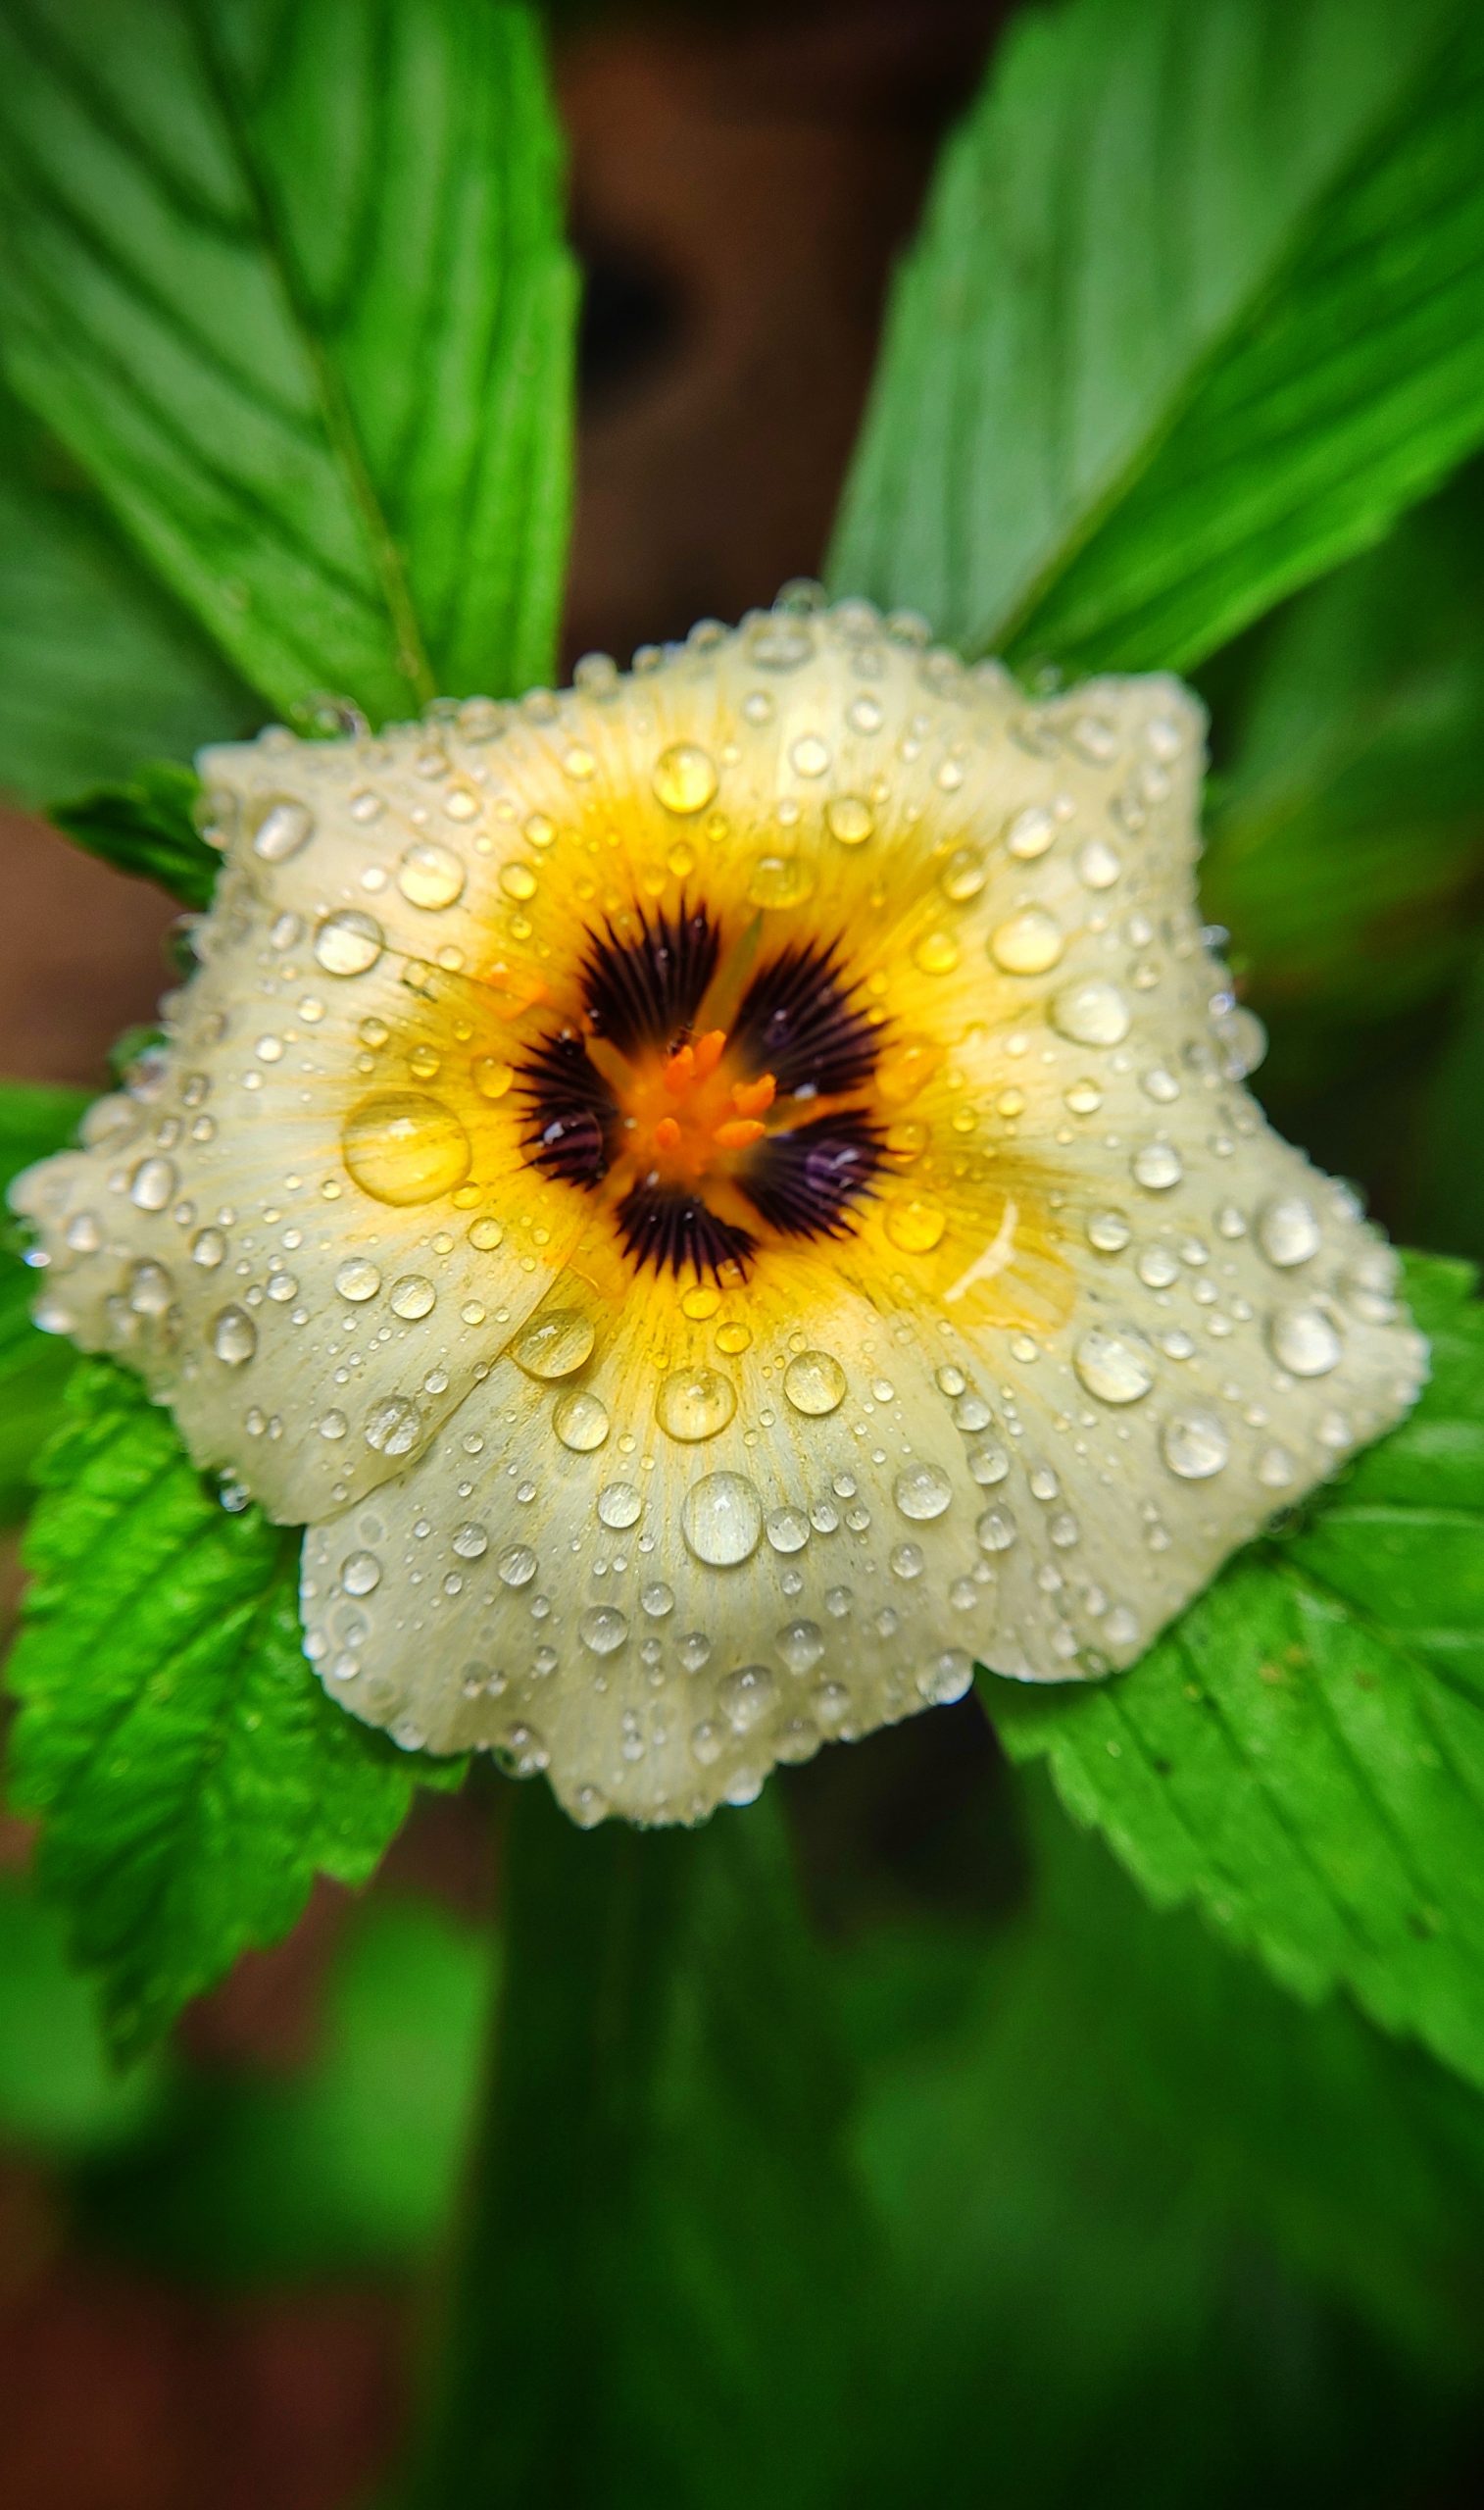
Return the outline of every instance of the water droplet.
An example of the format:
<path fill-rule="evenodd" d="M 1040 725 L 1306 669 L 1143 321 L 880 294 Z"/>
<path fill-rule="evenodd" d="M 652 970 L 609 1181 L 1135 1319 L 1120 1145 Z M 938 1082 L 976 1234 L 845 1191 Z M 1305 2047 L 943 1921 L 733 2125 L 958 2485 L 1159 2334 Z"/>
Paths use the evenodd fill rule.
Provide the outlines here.
<path fill-rule="evenodd" d="M 766 1522 L 767 1536 L 771 1547 L 780 1554 L 791 1555 L 803 1549 L 809 1540 L 810 1521 L 800 1509 L 783 1507 L 769 1513 Z"/>
<path fill-rule="evenodd" d="M 690 816 L 708 807 L 717 791 L 717 774 L 712 757 L 703 747 L 685 741 L 668 746 L 656 760 L 651 782 L 657 799 L 667 809 L 679 816 Z"/>
<path fill-rule="evenodd" d="M 468 1522 L 457 1528 L 452 1538 L 452 1548 L 459 1558 L 473 1560 L 482 1557 L 488 1548 L 488 1531 L 485 1526 L 476 1522 Z"/>
<path fill-rule="evenodd" d="M 343 1161 L 352 1180 L 371 1198 L 394 1207 L 422 1204 L 449 1192 L 466 1179 L 471 1162 L 470 1143 L 456 1114 L 438 1099 L 410 1090 L 371 1096 L 359 1103 L 346 1120 L 342 1136 Z"/>
<path fill-rule="evenodd" d="M 601 1605 L 588 1608 L 581 1616 L 578 1627 L 581 1643 L 593 1653 L 605 1657 L 618 1651 L 628 1636 L 628 1623 L 625 1615 L 616 1607 Z"/>
<path fill-rule="evenodd" d="M 508 1546 L 501 1552 L 496 1561 L 496 1573 L 503 1583 L 512 1588 L 519 1588 L 528 1583 L 536 1576 L 538 1561 L 535 1552 L 525 1544 L 516 1543 Z"/>
<path fill-rule="evenodd" d="M 127 1303 L 132 1313 L 148 1317 L 164 1316 L 170 1308 L 173 1286 L 171 1274 L 165 1266 L 150 1260 L 144 1260 L 134 1265 L 129 1277 Z"/>
<path fill-rule="evenodd" d="M 866 802 L 857 795 L 836 795 L 826 803 L 824 817 L 829 832 L 843 845 L 854 847 L 864 842 L 872 834 L 875 825 L 874 815 Z"/>
<path fill-rule="evenodd" d="M 1162 1455 L 1170 1472 L 1182 1480 L 1205 1480 L 1220 1472 L 1228 1461 L 1231 1446 L 1225 1427 L 1213 1413 L 1202 1409 L 1172 1413 L 1162 1426 L 1161 1436 Z"/>
<path fill-rule="evenodd" d="M 903 1252 L 915 1255 L 930 1252 L 942 1239 L 946 1226 L 946 1214 L 937 1203 L 922 1197 L 914 1196 L 894 1200 L 887 1205 L 884 1221 L 885 1233 L 892 1244 Z"/>
<path fill-rule="evenodd" d="M 1130 1172 L 1135 1181 L 1149 1191 L 1166 1191 L 1179 1183 L 1183 1175 L 1183 1165 L 1178 1152 L 1171 1143 L 1155 1141 L 1141 1146 L 1134 1154 L 1130 1162 Z"/>
<path fill-rule="evenodd" d="M 1255 1233 L 1261 1252 L 1273 1266 L 1286 1269 L 1307 1262 L 1318 1249 L 1322 1239 L 1318 1222 L 1310 1204 L 1299 1196 L 1278 1196 L 1265 1201 L 1256 1215 Z"/>
<path fill-rule="evenodd" d="M 672 1611 L 675 1599 L 672 1588 L 663 1581 L 656 1581 L 645 1585 L 641 1592 L 641 1606 L 647 1615 L 655 1619 L 665 1618 Z"/>
<path fill-rule="evenodd" d="M 1067 1040 L 1085 1046 L 1115 1046 L 1129 1033 L 1132 1019 L 1126 1000 L 1118 987 L 1108 979 L 1092 979 L 1061 987 L 1050 1005 L 1050 1024 Z"/>
<path fill-rule="evenodd" d="M 610 1434 L 611 1423 L 607 1409 L 597 1396 L 584 1389 L 573 1389 L 560 1398 L 554 1409 L 553 1425 L 558 1440 L 571 1452 L 590 1453 L 601 1447 Z"/>
<path fill-rule="evenodd" d="M 1334 1368 L 1342 1356 L 1342 1342 L 1334 1325 L 1321 1309 L 1300 1306 L 1275 1310 L 1267 1325 L 1267 1341 L 1275 1361 L 1289 1374 L 1305 1379 L 1322 1376 Z"/>
<path fill-rule="evenodd" d="M 834 1413 L 848 1392 L 845 1370 L 831 1354 L 818 1350 L 806 1350 L 790 1360 L 783 1376 L 783 1390 L 788 1401 L 797 1412 L 809 1417 L 820 1417 Z"/>
<path fill-rule="evenodd" d="M 766 1665 L 752 1665 L 740 1669 L 725 1678 L 717 1686 L 717 1698 L 734 1732 L 743 1733 L 757 1726 L 774 1705 L 777 1687 L 770 1670 Z"/>
<path fill-rule="evenodd" d="M 1096 891 L 1106 890 L 1116 883 L 1121 868 L 1118 857 L 1111 846 L 1102 838 L 1093 838 L 1083 845 L 1076 856 L 1076 871 L 1084 885 Z"/>
<path fill-rule="evenodd" d="M 169 1158 L 149 1157 L 142 1161 L 133 1174 L 129 1188 L 129 1199 L 139 1210 L 153 1213 L 164 1210 L 175 1194 L 177 1182 L 176 1170 Z"/>
<path fill-rule="evenodd" d="M 344 1437 L 349 1427 L 345 1414 L 337 1409 L 329 1409 L 322 1416 L 318 1424 L 319 1434 L 327 1441 L 336 1441 Z"/>
<path fill-rule="evenodd" d="M 192 1261 L 202 1269 L 211 1270 L 218 1269 L 228 1252 L 226 1236 L 219 1228 L 207 1227 L 199 1230 L 191 1240 L 190 1251 Z"/>
<path fill-rule="evenodd" d="M 952 973 L 959 966 L 961 953 L 954 935 L 935 929 L 921 937 L 915 946 L 912 954 L 914 963 L 919 972 L 931 976 L 940 976 Z"/>
<path fill-rule="evenodd" d="M 597 1513 L 601 1522 L 612 1531 L 625 1530 L 637 1522 L 642 1510 L 642 1496 L 635 1486 L 626 1482 L 617 1482 L 606 1486 L 598 1495 Z"/>
<path fill-rule="evenodd" d="M 897 1473 L 893 1485 L 893 1496 L 899 1511 L 911 1521 L 919 1522 L 931 1521 L 942 1515 L 951 1504 L 953 1489 L 949 1476 L 937 1466 L 920 1460 Z"/>
<path fill-rule="evenodd" d="M 816 734 L 805 734 L 794 741 L 790 750 L 790 760 L 797 774 L 807 778 L 814 778 L 825 774 L 830 764 L 831 754 L 827 744 Z"/>
<path fill-rule="evenodd" d="M 241 1366 L 252 1359 L 257 1347 L 257 1330 L 250 1316 L 240 1306 L 230 1305 L 219 1312 L 213 1324 L 212 1345 L 217 1358 L 228 1367 Z"/>
<path fill-rule="evenodd" d="M 472 1064 L 472 1077 L 475 1087 L 481 1097 L 491 1102 L 497 1102 L 510 1091 L 516 1077 L 514 1068 L 510 1064 L 492 1056 L 480 1056 Z"/>
<path fill-rule="evenodd" d="M 422 1420 L 418 1406 L 410 1397 L 394 1395 L 373 1406 L 368 1418 L 365 1433 L 366 1443 L 374 1451 L 393 1456 L 401 1456 L 411 1451 L 421 1435 Z"/>
<path fill-rule="evenodd" d="M 917 1682 L 919 1693 L 929 1704 L 950 1705 L 965 1696 L 973 1681 L 973 1659 L 965 1649 L 950 1648 L 938 1652 L 919 1673 Z"/>
<path fill-rule="evenodd" d="M 394 1314 L 403 1321 L 418 1321 L 430 1314 L 436 1302 L 436 1293 L 432 1283 L 421 1276 L 405 1276 L 393 1284 L 388 1302 Z"/>
<path fill-rule="evenodd" d="M 382 952 L 384 935 L 378 923 L 359 910 L 344 910 L 328 916 L 318 928 L 313 944 L 314 957 L 322 970 L 336 977 L 351 978 L 368 973 L 375 965 Z"/>
<path fill-rule="evenodd" d="M 363 1549 L 351 1552 L 342 1563 L 340 1577 L 341 1586 L 348 1595 L 359 1597 L 371 1593 L 379 1585 L 382 1575 L 381 1561 L 372 1551 Z"/>
<path fill-rule="evenodd" d="M 997 928 L 990 939 L 990 952 L 995 964 L 1005 972 L 1018 976 L 1037 976 L 1049 972 L 1063 956 L 1065 936 L 1057 919 L 1047 910 L 1029 907 Z"/>
<path fill-rule="evenodd" d="M 1082 1335 L 1073 1351 L 1073 1367 L 1080 1381 L 1093 1396 L 1111 1405 L 1128 1405 L 1148 1394 L 1154 1383 L 1154 1372 L 1143 1339 L 1129 1331 L 1120 1332 L 1094 1327 Z"/>
<path fill-rule="evenodd" d="M 749 1558 L 757 1547 L 763 1529 L 763 1510 L 757 1490 L 748 1478 L 728 1471 L 706 1476 L 688 1490 L 681 1511 L 682 1530 L 688 1546 L 700 1561 L 714 1567 L 735 1566 Z"/>
<path fill-rule="evenodd" d="M 314 832 L 315 817 L 302 802 L 290 797 L 270 797 L 264 805 L 252 837 L 252 849 L 261 859 L 274 863 L 285 861 L 300 851 Z"/>
<path fill-rule="evenodd" d="M 939 876 L 939 884 L 945 896 L 953 903 L 966 903 L 979 893 L 985 885 L 986 870 L 983 853 L 977 847 L 960 847 L 949 857 Z"/>
<path fill-rule="evenodd" d="M 818 1663 L 824 1652 L 824 1637 L 819 1626 L 812 1620 L 800 1619 L 785 1626 L 777 1634 L 778 1652 L 787 1670 L 797 1678 L 803 1678 Z"/>
<path fill-rule="evenodd" d="M 802 904 L 812 893 L 816 882 L 813 866 L 801 855 L 769 852 L 759 857 L 752 866 L 747 892 L 750 903 L 765 908 L 788 908 Z"/>
<path fill-rule="evenodd" d="M 464 889 L 468 871 L 462 858 L 453 850 L 427 840 L 411 845 L 401 858 L 396 874 L 398 889 L 409 902 L 426 911 L 442 910 L 455 903 Z"/>
<path fill-rule="evenodd" d="M 1255 1469 L 1259 1482 L 1266 1488 L 1283 1489 L 1292 1485 L 1298 1478 L 1298 1466 L 1290 1452 L 1278 1444 L 1270 1444 L 1262 1449 L 1258 1456 Z"/>
<path fill-rule="evenodd" d="M 366 1257 L 351 1257 L 340 1264 L 334 1276 L 334 1286 L 338 1294 L 351 1303 L 361 1304 L 375 1296 L 380 1287 L 381 1278 L 378 1268 Z"/>
<path fill-rule="evenodd" d="M 596 1330 L 591 1318 L 580 1310 L 566 1308 L 543 1312 L 515 1338 L 509 1354 L 526 1375 L 542 1382 L 563 1379 L 574 1373 L 588 1361 L 596 1343 Z"/>
<path fill-rule="evenodd" d="M 1089 1243 L 1097 1251 L 1110 1254 L 1123 1251 L 1129 1244 L 1132 1234 L 1131 1228 L 1122 1214 L 1109 1209 L 1091 1214 L 1086 1225 L 1086 1232 Z"/>
<path fill-rule="evenodd" d="M 1041 806 L 1030 806 L 1015 814 L 1008 824 L 1005 833 L 1005 844 L 1011 855 L 1018 860 L 1033 860 L 1044 854 L 1052 844 L 1056 831 L 1056 823 L 1051 813 Z"/>
<path fill-rule="evenodd" d="M 921 1575 L 925 1565 L 925 1555 L 920 1545 L 911 1541 L 905 1541 L 892 1548 L 889 1564 L 893 1574 L 905 1581 L 910 1581 Z"/>
<path fill-rule="evenodd" d="M 502 1244 L 505 1230 L 494 1219 L 484 1217 L 472 1223 L 468 1231 L 469 1241 L 477 1251 L 491 1251 Z"/>
<path fill-rule="evenodd" d="M 736 1391 L 730 1380 L 715 1370 L 699 1366 L 678 1369 L 664 1378 L 657 1392 L 656 1413 L 661 1429 L 677 1442 L 694 1443 L 709 1439 L 726 1428 L 736 1410 Z"/>
<path fill-rule="evenodd" d="M 1014 1520 L 1007 1511 L 999 1508 L 992 1508 L 983 1512 L 976 1522 L 975 1534 L 982 1549 L 991 1554 L 1009 1550 L 1016 1540 L 1016 1530 Z"/>

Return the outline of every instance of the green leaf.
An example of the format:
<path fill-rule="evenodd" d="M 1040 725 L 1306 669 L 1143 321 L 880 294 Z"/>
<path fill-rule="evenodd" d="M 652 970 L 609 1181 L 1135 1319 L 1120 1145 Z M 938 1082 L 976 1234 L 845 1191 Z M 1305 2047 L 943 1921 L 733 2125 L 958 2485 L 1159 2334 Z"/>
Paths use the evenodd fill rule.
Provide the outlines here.
<path fill-rule="evenodd" d="M 70 1346 L 40 1332 L 31 1322 L 30 1305 L 40 1285 L 36 1275 L 24 1264 L 19 1231 L 7 1221 L 0 1221 L 0 1524 L 13 1523 L 28 1503 L 30 1467 L 52 1425 L 75 1356 Z M 89 1100 L 84 1092 L 43 1084 L 0 1082 L 0 1198 L 21 1171 L 66 1145 L 73 1137 Z"/>
<path fill-rule="evenodd" d="M 820 1957 L 799 1913 L 780 1810 L 771 1793 L 742 1817 L 723 1812 L 702 1831 L 642 1834 L 615 1823 L 584 1834 L 534 1786 L 515 1798 L 506 1865 L 504 1982 L 492 2086 L 469 2207 L 458 2301 L 430 2442 L 408 2499 L 422 2505 L 603 2501 L 606 2510 L 663 2502 L 681 2510 L 770 2500 L 784 2510 L 852 2497 L 843 2471 L 855 2446 L 863 2290 L 874 2263 L 868 2229 L 841 2151 L 847 2099 Z M 490 2412 L 491 2364 L 499 2364 L 499 2411 Z"/>
<path fill-rule="evenodd" d="M 191 769 L 165 762 L 144 765 L 124 783 L 92 791 L 72 802 L 51 805 L 49 817 L 81 846 L 122 871 L 152 879 L 193 909 L 210 904 L 221 858 L 205 842 L 196 825 L 195 808 L 200 791 L 199 780 Z"/>
<path fill-rule="evenodd" d="M 1354 1027 L 1393 1018 L 1455 977 L 1480 920 L 1471 893 L 1484 864 L 1484 758 L 1477 731 L 1484 705 L 1484 624 L 1474 553 L 1484 532 L 1484 471 L 1472 467 L 1442 496 L 1412 513 L 1379 549 L 1353 561 L 1283 612 L 1263 637 L 1234 705 L 1218 709 L 1218 769 L 1208 805 L 1202 903 L 1231 930 L 1238 965 L 1250 967 L 1253 1001 L 1266 1014 L 1338 1026 L 1337 1056 L 1354 1053 Z"/>
<path fill-rule="evenodd" d="M 1461 0 L 1077 0 L 1016 21 L 974 112 L 947 150 L 920 238 L 895 292 L 886 347 L 829 568 L 836 587 L 921 609 L 952 643 L 1081 668 L 1189 667 L 1296 586 L 1372 541 L 1484 434 L 1484 22 Z"/>
<path fill-rule="evenodd" d="M 986 1676 L 981 1695 L 1014 1759 L 1047 1758 L 1062 1801 L 1082 1825 L 1098 1828 L 1158 1906 L 1193 1901 L 1229 1940 L 1258 1953 L 1286 1986 L 1311 1999 L 1343 1984 L 1384 2028 L 1412 2034 L 1476 2084 L 1484 2076 L 1484 1310 L 1470 1299 L 1468 1270 L 1435 1258 L 1410 1259 L 1408 1295 L 1432 1343 L 1433 1379 L 1412 1416 L 1315 1501 L 1291 1535 L 1241 1555 L 1130 1673 L 1092 1687 L 1018 1691 Z"/>
<path fill-rule="evenodd" d="M 550 671 L 567 528 L 574 276 L 560 237 L 558 147 L 531 9 L 436 0 L 13 0 L 0 28 L 0 169 L 7 365 L 15 386 L 82 461 L 141 548 L 248 679 L 282 709 L 326 686 L 377 719 L 412 711 L 436 692 L 506 691 Z"/>
<path fill-rule="evenodd" d="M 43 1893 L 65 1912 L 75 1956 L 99 1977 L 110 2033 L 121 2052 L 134 2053 L 160 2034 L 185 2001 L 220 1977 L 243 1948 L 280 1935 L 299 1914 L 317 1872 L 354 1885 L 367 1880 L 405 1815 L 420 1769 L 327 1699 L 303 1657 L 296 1606 L 295 1535 L 270 1526 L 256 1510 L 227 1514 L 183 1453 L 168 1414 L 152 1406 L 134 1379 L 103 1362 L 87 1362 L 69 1384 L 65 1422 L 36 1468 L 41 1493 L 25 1547 L 31 1578 L 8 1681 L 19 1705 L 11 1775 L 17 1807 L 43 1819 L 36 1876 Z"/>
<path fill-rule="evenodd" d="M 157 753 L 187 756 L 207 741 L 234 737 L 252 728 L 261 709 L 174 598 L 157 583 L 76 468 L 0 388 L 0 786 L 31 804 L 44 804 L 59 793 L 128 777 L 141 759 Z"/>

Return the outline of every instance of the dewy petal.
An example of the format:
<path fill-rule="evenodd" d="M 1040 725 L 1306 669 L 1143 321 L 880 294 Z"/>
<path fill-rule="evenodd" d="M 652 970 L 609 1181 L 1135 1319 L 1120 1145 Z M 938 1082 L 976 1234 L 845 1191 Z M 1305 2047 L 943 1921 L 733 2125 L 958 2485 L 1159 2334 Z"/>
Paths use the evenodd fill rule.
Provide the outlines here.
<path fill-rule="evenodd" d="M 206 966 L 173 1008 L 172 1049 L 117 1139 L 32 1173 L 20 1197 L 40 1228 L 53 1321 L 140 1364 L 175 1405 L 198 1455 L 230 1465 L 281 1514 L 305 1516 L 306 1644 L 335 1697 L 413 1743 L 490 1746 L 550 1779 L 579 1819 L 691 1820 L 756 1791 L 770 1766 L 964 1691 L 975 1661 L 1023 1680 L 1082 1679 L 1129 1663 L 1233 1549 L 1407 1408 L 1425 1350 L 1392 1297 L 1393 1259 L 1349 1197 L 1272 1134 L 1242 1083 L 1253 1037 L 1199 927 L 1194 887 L 1202 719 L 1171 679 L 1102 680 L 1034 705 L 993 665 L 970 672 L 852 602 L 815 616 L 786 607 L 513 710 L 454 708 L 371 741 L 301 746 L 279 734 L 206 761 L 229 849 L 225 894 L 205 928 Z M 697 1026 L 719 1040 L 769 967 L 829 968 L 765 1043 L 744 1013 L 732 1045 L 748 1133 L 729 1181 L 695 1168 L 700 1223 L 624 1251 L 623 1089 L 581 974 L 594 948 L 646 950 L 685 913 L 720 941 Z M 602 1111 L 589 1157 L 562 1174 L 519 1079 L 589 1037 Z M 801 1191 L 813 1140 L 853 1144 L 850 1193 Z M 869 1041 L 833 1072 L 793 1050 L 811 1017 Z M 400 1400 L 418 1405 L 411 1443 L 366 1435 Z M 202 1228 L 229 1242 L 209 1276 L 188 1255 Z M 361 1306 L 333 1284 L 357 1262 L 379 1277 Z M 406 1095 L 401 1130 L 373 1102 Z"/>

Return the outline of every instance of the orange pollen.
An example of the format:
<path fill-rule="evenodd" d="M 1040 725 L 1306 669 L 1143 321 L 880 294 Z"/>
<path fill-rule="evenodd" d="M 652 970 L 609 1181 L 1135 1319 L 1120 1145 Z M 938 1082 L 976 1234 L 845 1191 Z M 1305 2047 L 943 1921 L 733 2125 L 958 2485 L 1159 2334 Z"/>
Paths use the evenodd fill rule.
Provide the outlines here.
<path fill-rule="evenodd" d="M 696 1183 L 722 1155 L 744 1151 L 764 1136 L 767 1129 L 762 1119 L 777 1097 L 776 1079 L 770 1073 L 746 1080 L 731 1080 L 722 1068 L 728 1044 L 727 1032 L 718 1027 L 655 1060 L 615 1075 L 631 1158 L 672 1182 Z"/>

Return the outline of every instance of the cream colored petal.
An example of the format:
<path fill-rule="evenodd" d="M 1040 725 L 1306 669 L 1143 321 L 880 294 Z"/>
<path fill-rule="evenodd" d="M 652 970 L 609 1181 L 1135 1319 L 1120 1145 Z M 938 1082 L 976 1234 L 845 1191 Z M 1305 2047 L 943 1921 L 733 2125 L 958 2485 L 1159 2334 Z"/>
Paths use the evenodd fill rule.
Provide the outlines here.
<path fill-rule="evenodd" d="M 101 1100 L 88 1115 L 85 1148 L 48 1161 L 18 1179 L 10 1199 L 34 1224 L 44 1267 L 40 1321 L 136 1368 L 173 1407 L 197 1462 L 229 1469 L 279 1519 L 297 1523 L 336 1508 L 400 1469 L 457 1407 L 545 1286 L 550 1263 L 572 1243 L 580 1218 L 519 1159 L 511 1122 L 494 1134 L 468 1059 L 451 1041 L 446 1070 L 427 1082 L 408 1069 L 409 1038 L 448 1029 L 439 972 L 421 972 L 412 992 L 403 960 L 388 950 L 355 976 L 337 977 L 317 962 L 307 926 L 234 866 L 198 938 L 205 964 L 167 1007 L 169 1049 L 149 1058 L 131 1092 Z M 403 1200 L 393 1205 L 363 1191 L 346 1160 L 346 1124 L 358 1125 L 361 1167 L 377 1159 Z M 387 1128 L 375 1115 L 389 1104 L 412 1114 Z"/>

